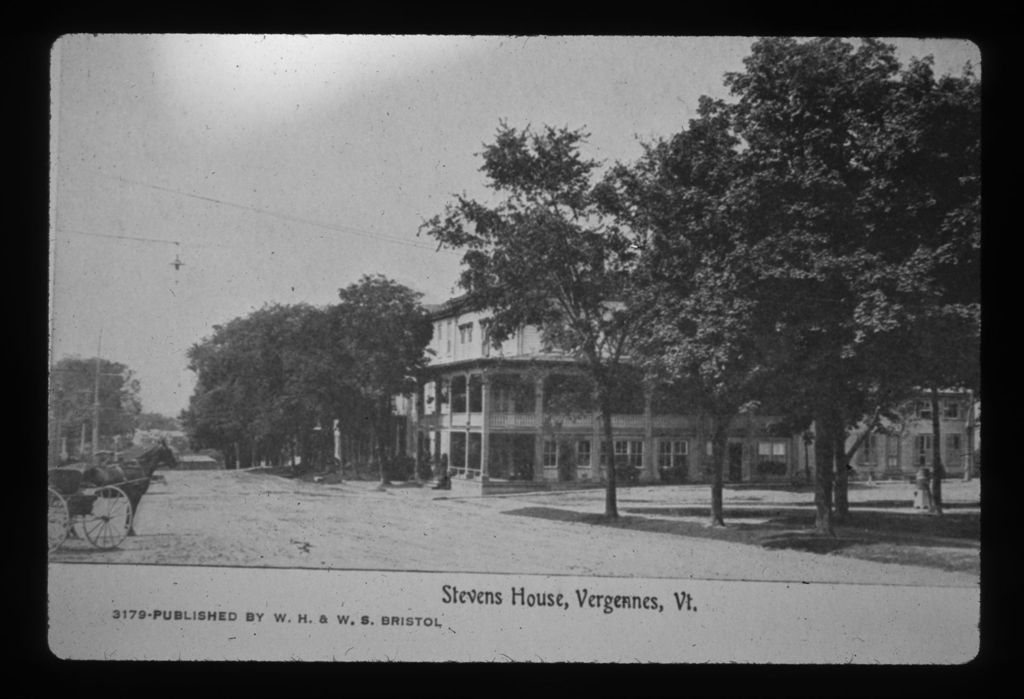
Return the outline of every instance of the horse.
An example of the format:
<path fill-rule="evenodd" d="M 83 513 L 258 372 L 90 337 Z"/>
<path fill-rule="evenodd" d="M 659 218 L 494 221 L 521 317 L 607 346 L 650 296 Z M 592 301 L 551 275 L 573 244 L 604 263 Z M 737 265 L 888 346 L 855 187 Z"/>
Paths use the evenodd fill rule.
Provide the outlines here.
<path fill-rule="evenodd" d="M 165 440 L 161 440 L 158 444 L 150 448 L 131 461 L 95 466 L 86 469 L 83 475 L 83 481 L 95 487 L 116 486 L 125 492 L 131 505 L 132 523 L 129 528 L 128 536 L 135 536 L 134 523 L 142 496 L 147 492 L 154 472 L 160 467 L 177 468 L 177 460 Z"/>

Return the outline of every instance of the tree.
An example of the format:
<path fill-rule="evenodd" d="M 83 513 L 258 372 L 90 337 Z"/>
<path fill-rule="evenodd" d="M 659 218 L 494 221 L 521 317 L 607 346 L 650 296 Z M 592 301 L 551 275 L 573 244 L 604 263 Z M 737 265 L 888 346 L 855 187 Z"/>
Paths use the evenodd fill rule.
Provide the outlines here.
<path fill-rule="evenodd" d="M 188 350 L 189 368 L 197 374 L 197 383 L 188 408 L 182 415 L 182 421 L 197 446 L 217 448 L 224 452 L 229 467 L 251 465 L 260 449 L 278 452 L 295 441 L 306 443 L 314 424 L 305 405 L 289 401 L 286 389 L 290 378 L 286 370 L 286 359 L 296 346 L 306 319 L 319 311 L 311 306 L 301 304 L 293 306 L 268 305 L 243 318 L 236 318 L 221 326 L 215 326 L 213 335 L 194 345 Z"/>
<path fill-rule="evenodd" d="M 643 158 L 630 168 L 617 167 L 608 191 L 611 210 L 650 237 L 644 257 L 659 319 L 646 341 L 648 362 L 688 388 L 713 415 L 714 432 L 723 440 L 728 417 L 747 401 L 769 394 L 793 422 L 814 420 L 816 527 L 831 534 L 833 509 L 846 514 L 846 433 L 866 416 L 882 416 L 907 397 L 926 366 L 932 379 L 951 376 L 949 366 L 920 360 L 906 350 L 907 330 L 936 316 L 936 306 L 968 316 L 976 309 L 978 273 L 978 86 L 971 76 L 934 80 L 927 61 L 916 61 L 901 71 L 893 48 L 879 41 L 767 39 L 756 41 L 742 71 L 726 75 L 732 101 L 702 99 L 697 119 L 675 137 L 647 146 Z M 941 343 L 917 335 L 922 348 L 943 354 Z"/>
<path fill-rule="evenodd" d="M 710 421 L 711 447 L 711 524 L 724 525 L 723 498 L 723 473 L 729 428 L 737 415 L 760 401 L 771 370 L 770 354 L 778 351 L 771 310 L 758 292 L 758 269 L 750 264 L 742 218 L 736 216 L 737 202 L 730 199 L 739 164 L 738 141 L 731 130 L 728 108 L 722 103 L 702 98 L 696 119 L 677 135 L 645 145 L 644 157 L 631 166 L 619 165 L 608 174 L 602 194 L 602 205 L 646 240 L 639 272 L 649 320 L 642 337 L 636 339 L 634 358 L 645 367 L 650 382 L 673 387 L 683 401 L 695 406 Z"/>
<path fill-rule="evenodd" d="M 751 249 L 762 260 L 762 292 L 781 302 L 777 320 L 795 351 L 786 355 L 790 362 L 794 402 L 815 418 L 817 476 L 816 499 L 818 530 L 831 532 L 833 475 L 839 492 L 845 494 L 845 463 L 833 474 L 847 426 L 859 419 L 871 373 L 878 371 L 879 347 L 892 347 L 910 309 L 923 309 L 929 296 L 969 295 L 978 278 L 972 264 L 952 264 L 959 253 L 967 262 L 977 258 L 977 195 L 972 145 L 977 134 L 970 77 L 936 83 L 921 61 L 901 70 L 892 47 L 874 39 L 853 43 L 835 39 L 765 39 L 754 43 L 743 72 L 727 74 L 726 82 L 735 98 L 731 119 L 744 147 L 736 192 L 746 200 Z M 951 282 L 967 273 L 966 291 Z"/>
<path fill-rule="evenodd" d="M 142 430 L 156 430 L 173 431 L 181 429 L 180 424 L 176 418 L 157 413 L 143 412 L 136 417 L 136 428 Z"/>
<path fill-rule="evenodd" d="M 603 212 L 599 204 L 600 188 L 591 182 L 599 163 L 582 157 L 580 150 L 588 135 L 581 130 L 547 127 L 538 132 L 528 127 L 519 131 L 501 122 L 493 143 L 485 145 L 481 154 L 488 187 L 500 197 L 497 203 L 489 204 L 460 196 L 446 206 L 445 212 L 426 221 L 420 229 L 444 246 L 465 250 L 460 281 L 474 307 L 491 310 L 490 337 L 498 343 L 528 324 L 540 327 L 546 344 L 575 360 L 591 381 L 603 428 L 606 454 L 613 454 L 611 415 L 614 385 L 626 359 L 632 339 L 643 319 L 633 303 L 633 273 L 638 259 L 636 241 Z M 617 518 L 615 468 L 607 468 L 605 516 Z"/>
<path fill-rule="evenodd" d="M 416 374 L 424 367 L 426 359 L 425 350 L 431 338 L 432 328 L 425 311 L 420 303 L 421 294 L 381 275 L 365 275 L 357 282 L 339 290 L 340 303 L 332 311 L 332 321 L 345 353 L 352 358 L 353 376 L 358 377 L 358 390 L 368 408 L 373 456 L 378 465 L 382 486 L 390 482 L 386 456 L 389 450 L 389 421 L 392 414 L 393 399 L 396 395 L 412 393 L 416 388 Z"/>
<path fill-rule="evenodd" d="M 879 148 L 874 158 L 870 192 L 877 205 L 882 206 L 906 248 L 902 275 L 920 280 L 910 300 L 898 309 L 909 358 L 908 376 L 930 393 L 933 417 L 932 512 L 942 515 L 942 463 L 938 396 L 940 389 L 980 390 L 980 148 L 980 84 L 968 65 L 960 76 L 935 77 L 930 58 L 911 61 L 893 93 Z"/>
<path fill-rule="evenodd" d="M 51 399 L 58 444 L 66 439 L 78 441 L 78 456 L 86 456 L 86 436 L 90 436 L 94 420 L 98 419 L 98 434 L 101 440 L 117 437 L 130 437 L 134 430 L 136 417 L 141 413 L 140 384 L 130 369 L 124 364 L 101 358 L 64 357 L 54 367 L 51 374 Z M 94 444 L 97 450 L 101 444 Z M 96 402 L 98 388 L 98 407 Z"/>
<path fill-rule="evenodd" d="M 270 305 L 214 328 L 214 334 L 189 348 L 190 369 L 197 373 L 196 388 L 181 419 L 196 447 L 214 447 L 224 452 L 229 467 L 252 465 L 262 457 L 276 463 L 288 457 L 298 472 L 326 465 L 330 448 L 330 433 L 336 419 L 342 429 L 362 440 L 365 435 L 373 444 L 374 460 L 381 464 L 382 480 L 386 480 L 380 443 L 386 430 L 392 396 L 408 389 L 410 379 L 423 363 L 423 351 L 431 334 L 416 293 L 380 276 L 366 278 L 340 291 L 341 303 L 321 309 L 308 305 Z"/>

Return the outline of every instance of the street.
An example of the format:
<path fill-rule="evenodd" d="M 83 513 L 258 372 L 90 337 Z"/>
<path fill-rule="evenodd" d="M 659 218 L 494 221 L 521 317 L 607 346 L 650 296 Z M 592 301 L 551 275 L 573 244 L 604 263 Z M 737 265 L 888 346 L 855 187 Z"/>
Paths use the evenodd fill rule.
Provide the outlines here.
<path fill-rule="evenodd" d="M 603 510 L 603 490 L 545 492 L 486 498 L 400 483 L 381 491 L 374 482 L 351 481 L 330 485 L 288 479 L 258 471 L 170 471 L 146 493 L 134 524 L 138 535 L 128 539 L 115 551 L 97 551 L 81 540 L 68 540 L 49 560 L 61 562 L 234 566 L 612 576 L 931 585 L 977 585 L 977 574 L 792 550 L 773 550 L 759 546 L 626 527 L 598 526 L 578 519 L 543 516 L 552 513 L 600 514 Z M 710 494 L 706 485 L 620 488 L 619 512 L 636 517 L 671 507 L 705 508 Z M 781 491 L 726 488 L 727 523 L 758 524 L 758 510 L 740 518 L 744 504 L 775 506 L 796 502 L 809 504 L 808 495 Z M 905 498 L 910 513 L 909 485 L 897 483 L 851 490 L 851 500 Z M 978 496 L 978 483 L 949 482 L 947 502 L 973 502 Z M 706 519 L 693 513 L 676 518 Z"/>

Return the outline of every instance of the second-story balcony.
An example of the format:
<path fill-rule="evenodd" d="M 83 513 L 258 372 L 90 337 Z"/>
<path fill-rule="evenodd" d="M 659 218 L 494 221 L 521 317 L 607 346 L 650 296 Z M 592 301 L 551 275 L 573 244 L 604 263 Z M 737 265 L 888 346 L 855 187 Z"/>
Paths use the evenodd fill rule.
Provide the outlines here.
<path fill-rule="evenodd" d="M 600 429 L 600 417 L 595 415 L 555 416 L 550 415 L 539 417 L 536 413 L 492 412 L 487 415 L 487 428 L 500 431 L 533 430 L 540 428 L 547 430 L 581 430 L 588 431 Z M 481 428 L 483 423 L 483 413 L 474 413 L 458 412 L 450 414 L 432 414 L 421 416 L 419 423 L 421 428 L 431 430 L 442 429 L 450 425 L 456 428 Z M 650 417 L 652 429 L 688 429 L 695 426 L 694 417 L 679 415 L 658 415 Z M 617 414 L 612 416 L 613 429 L 644 429 L 646 425 L 645 415 L 629 414 Z"/>

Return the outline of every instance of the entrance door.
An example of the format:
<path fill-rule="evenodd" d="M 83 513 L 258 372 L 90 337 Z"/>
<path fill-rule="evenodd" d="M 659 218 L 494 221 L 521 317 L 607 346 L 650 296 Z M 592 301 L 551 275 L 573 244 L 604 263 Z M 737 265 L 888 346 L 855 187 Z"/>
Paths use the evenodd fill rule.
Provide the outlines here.
<path fill-rule="evenodd" d="M 728 465 L 727 480 L 730 482 L 737 482 L 742 481 L 742 470 L 743 444 L 740 442 L 730 442 L 728 445 L 727 457 L 728 455 Z"/>

